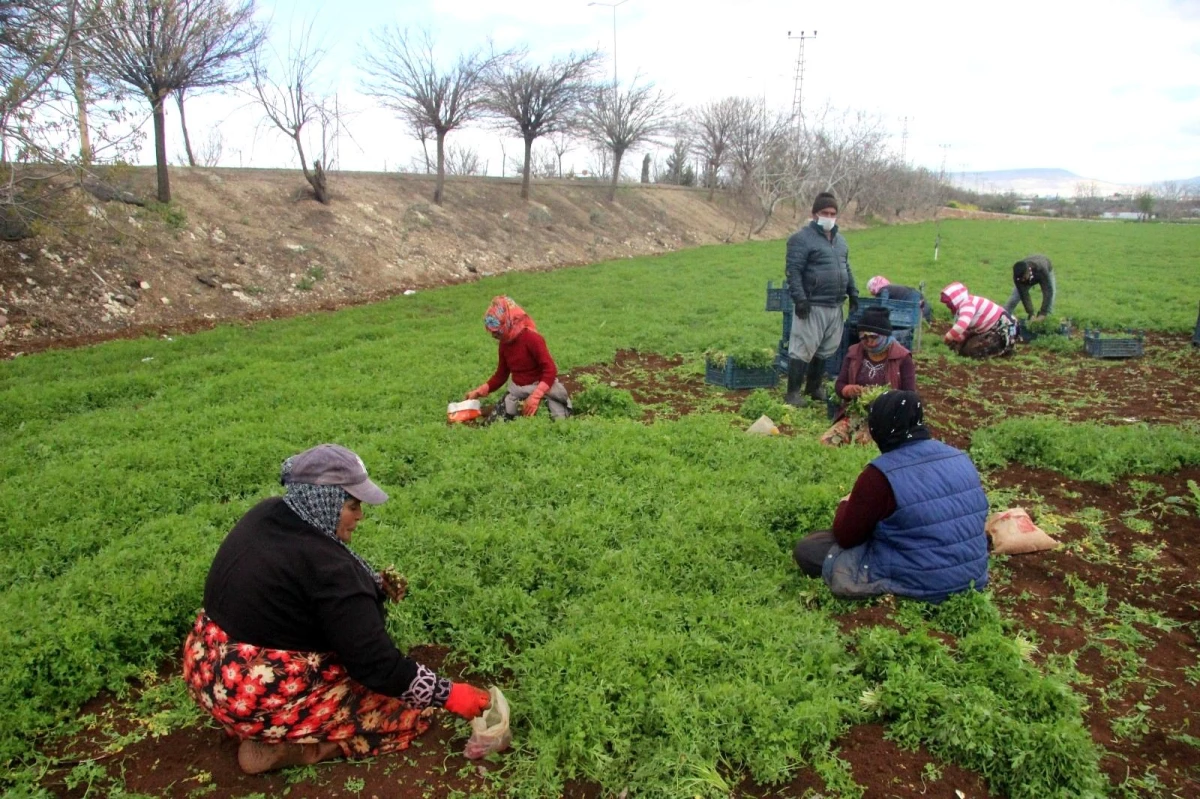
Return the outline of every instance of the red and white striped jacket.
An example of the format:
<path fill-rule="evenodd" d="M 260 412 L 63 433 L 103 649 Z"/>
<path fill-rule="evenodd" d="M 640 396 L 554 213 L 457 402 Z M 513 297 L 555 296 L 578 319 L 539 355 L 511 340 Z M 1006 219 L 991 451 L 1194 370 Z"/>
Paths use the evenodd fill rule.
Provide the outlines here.
<path fill-rule="evenodd" d="M 954 323 L 944 337 L 945 342 L 962 342 L 968 333 L 975 334 L 987 332 L 993 328 L 1005 314 L 1003 307 L 986 298 L 971 295 L 963 283 L 955 282 L 945 287 L 941 293 L 941 300 L 956 316 Z"/>

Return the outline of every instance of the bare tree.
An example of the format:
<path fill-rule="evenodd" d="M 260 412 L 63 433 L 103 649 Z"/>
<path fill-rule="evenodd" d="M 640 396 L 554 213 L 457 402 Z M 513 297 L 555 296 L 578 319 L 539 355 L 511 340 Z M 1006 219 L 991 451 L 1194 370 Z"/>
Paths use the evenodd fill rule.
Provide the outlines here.
<path fill-rule="evenodd" d="M 673 109 L 668 97 L 650 82 L 640 83 L 636 76 L 627 89 L 616 85 L 605 85 L 594 88 L 583 108 L 583 122 L 588 138 L 612 152 L 612 179 L 608 196 L 610 202 L 614 200 L 622 158 L 627 151 L 638 144 L 656 142 L 660 135 L 671 130 Z"/>
<path fill-rule="evenodd" d="M 886 130 L 881 119 L 862 112 L 852 112 L 848 110 L 838 115 L 826 114 L 820 125 L 806 131 L 807 145 L 813 149 L 813 163 L 814 179 L 819 189 L 834 191 L 838 196 L 844 210 L 856 199 L 866 182 L 874 177 L 885 163 Z"/>
<path fill-rule="evenodd" d="M 217 129 L 211 129 L 205 143 L 200 145 L 197 161 L 198 165 L 210 168 L 218 166 L 224 152 L 224 138 Z"/>
<path fill-rule="evenodd" d="M 108 80 L 127 85 L 141 93 L 150 104 L 153 116 L 157 173 L 157 195 L 160 202 L 171 202 L 165 124 L 165 102 L 172 92 L 231 85 L 242 81 L 246 77 L 248 61 L 264 40 L 266 30 L 254 20 L 254 0 L 234 0 L 238 5 L 227 5 L 225 0 L 101 0 L 107 23 L 98 30 L 90 49 L 91 59 Z"/>
<path fill-rule="evenodd" d="M 735 119 L 729 138 L 729 158 L 734 170 L 735 182 L 740 185 L 750 182 L 755 167 L 768 153 L 777 147 L 778 140 L 792 133 L 787 116 L 768 107 L 764 99 L 736 98 L 732 103 L 731 112 Z"/>
<path fill-rule="evenodd" d="M 1098 186 L 1094 181 L 1086 182 L 1081 181 L 1075 185 L 1075 206 L 1080 216 L 1085 218 L 1095 216 L 1100 213 L 1101 203 L 1100 191 Z"/>
<path fill-rule="evenodd" d="M 58 179 L 68 173 L 78 185 L 78 166 L 91 161 L 92 146 L 85 135 L 77 155 L 69 152 L 78 115 L 69 110 L 76 84 L 72 64 L 81 46 L 95 33 L 98 24 L 94 7 L 79 0 L 0 0 L 0 240 L 13 240 L 32 236 L 31 217 L 48 218 L 51 198 L 70 184 Z"/>
<path fill-rule="evenodd" d="M 434 53 L 434 43 L 428 30 L 416 35 L 389 25 L 373 34 L 374 49 L 364 56 L 365 69 L 369 77 L 364 83 L 365 92 L 375 97 L 386 107 L 396 112 L 423 141 L 431 133 L 436 142 L 436 164 L 437 178 L 433 199 L 436 204 L 442 204 L 446 169 L 445 138 L 450 131 L 460 128 L 479 116 L 484 110 L 485 72 L 506 56 L 477 50 L 459 56 L 454 66 L 444 70 L 440 68 Z"/>
<path fill-rule="evenodd" d="M 446 149 L 446 170 L 449 175 L 484 175 L 484 165 L 476 150 L 472 148 L 449 145 Z"/>
<path fill-rule="evenodd" d="M 708 200 L 712 201 L 722 171 L 729 161 L 731 140 L 739 117 L 740 100 L 734 96 L 700 106 L 689 113 L 689 122 L 697 153 L 703 160 L 704 184 L 709 190 Z"/>
<path fill-rule="evenodd" d="M 334 97 L 317 91 L 315 73 L 325 55 L 325 51 L 311 39 L 311 23 L 304 28 L 297 44 L 290 46 L 286 57 L 275 54 L 272 63 L 267 63 L 261 51 L 256 53 L 252 63 L 253 90 L 269 122 L 292 140 L 296 148 L 304 176 L 319 203 L 328 204 L 327 172 L 331 148 L 341 126 Z M 317 144 L 311 170 L 305 148 L 305 140 L 311 133 L 313 125 L 317 128 Z"/>
<path fill-rule="evenodd" d="M 43 1 L 35 0 L 0 0 L 0 163 L 7 163 L 12 156 L 11 148 L 21 151 L 42 149 L 35 144 L 30 123 L 37 109 L 59 97 L 54 82 L 65 72 L 69 59 L 80 43 L 87 17 L 78 0 Z"/>
<path fill-rule="evenodd" d="M 773 139 L 770 144 L 755 160 L 745 181 L 740 188 L 746 194 L 753 198 L 756 212 L 753 216 L 747 238 L 760 233 L 770 221 L 780 201 L 804 193 L 810 184 L 811 156 L 812 151 L 800 138 L 789 136 L 778 136 Z"/>
<path fill-rule="evenodd" d="M 531 66 L 525 56 L 516 57 L 501 64 L 489 74 L 487 105 L 490 113 L 502 120 L 505 127 L 516 128 L 524 143 L 524 165 L 521 196 L 524 200 L 529 198 L 531 154 L 533 143 L 539 137 L 570 132 L 576 128 L 580 104 L 588 94 L 592 80 L 602 61 L 599 51 L 591 51 L 580 54 L 571 53 L 544 66 Z"/>
<path fill-rule="evenodd" d="M 557 164 L 557 177 L 562 178 L 563 176 L 562 160 L 564 155 L 573 148 L 573 140 L 569 133 L 565 131 L 559 131 L 549 137 L 550 142 L 556 158 Z"/>

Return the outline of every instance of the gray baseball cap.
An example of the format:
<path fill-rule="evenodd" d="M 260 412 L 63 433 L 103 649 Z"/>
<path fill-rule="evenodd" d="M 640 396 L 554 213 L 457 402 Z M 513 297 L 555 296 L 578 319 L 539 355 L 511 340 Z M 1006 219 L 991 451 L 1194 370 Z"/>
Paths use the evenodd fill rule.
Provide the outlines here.
<path fill-rule="evenodd" d="M 290 471 L 286 477 L 286 482 L 319 485 L 333 485 L 342 487 L 347 493 L 363 502 L 374 505 L 383 504 L 389 496 L 369 479 L 363 461 L 352 451 L 337 444 L 320 444 L 292 457 Z"/>

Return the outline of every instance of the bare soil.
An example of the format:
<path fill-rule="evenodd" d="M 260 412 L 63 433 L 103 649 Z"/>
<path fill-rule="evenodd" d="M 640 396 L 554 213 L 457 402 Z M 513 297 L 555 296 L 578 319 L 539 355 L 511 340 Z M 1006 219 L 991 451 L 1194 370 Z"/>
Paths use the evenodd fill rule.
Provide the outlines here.
<path fill-rule="evenodd" d="M 540 270 L 664 252 L 705 244 L 746 240 L 752 219 L 720 193 L 711 203 L 703 190 L 650 184 L 621 186 L 613 203 L 606 202 L 606 185 L 588 180 L 535 180 L 529 201 L 520 200 L 518 181 L 490 178 L 448 178 L 443 206 L 432 204 L 433 181 L 424 176 L 381 173 L 331 174 L 332 202 L 326 206 L 313 201 L 299 172 L 276 170 L 172 168 L 173 206 L 168 209 L 100 201 L 76 188 L 67 193 L 52 223 L 42 224 L 36 239 L 0 243 L 0 358 L 57 346 L 77 346 L 116 337 L 192 331 L 230 320 L 257 320 L 361 303 L 504 272 Z M 110 179 L 141 197 L 153 197 L 154 172 L 147 167 L 111 171 Z M 760 237 L 779 238 L 798 225 L 792 208 L 781 207 Z"/>

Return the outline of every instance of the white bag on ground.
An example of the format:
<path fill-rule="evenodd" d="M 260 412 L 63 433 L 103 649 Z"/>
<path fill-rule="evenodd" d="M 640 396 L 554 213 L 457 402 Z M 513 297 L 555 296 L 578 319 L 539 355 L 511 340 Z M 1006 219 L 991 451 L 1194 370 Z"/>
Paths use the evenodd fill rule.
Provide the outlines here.
<path fill-rule="evenodd" d="M 985 531 L 992 540 L 994 554 L 1021 554 L 1057 548 L 1060 543 L 1036 526 L 1024 508 L 1013 508 L 1002 512 L 990 515 L 985 524 Z"/>
<path fill-rule="evenodd" d="M 499 752 L 508 748 L 512 738 L 509 721 L 510 717 L 509 706 L 506 699 L 498 687 L 490 686 L 489 693 L 492 702 L 482 715 L 471 721 L 472 733 L 464 749 L 463 755 L 469 759 L 480 759 L 494 752 Z"/>
<path fill-rule="evenodd" d="M 779 431 L 774 422 L 767 415 L 762 415 L 748 428 L 746 432 L 751 434 L 770 435 L 778 435 Z"/>

